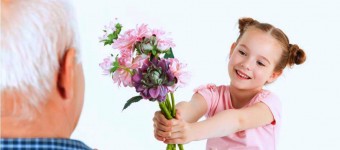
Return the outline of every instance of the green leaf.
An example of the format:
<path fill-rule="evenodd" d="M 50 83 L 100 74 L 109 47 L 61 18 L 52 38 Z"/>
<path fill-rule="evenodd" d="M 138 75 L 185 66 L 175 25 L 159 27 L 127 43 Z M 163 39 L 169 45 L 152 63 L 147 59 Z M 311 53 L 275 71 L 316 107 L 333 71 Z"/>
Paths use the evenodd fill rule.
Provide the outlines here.
<path fill-rule="evenodd" d="M 118 61 L 115 61 L 113 64 L 114 67 L 119 67 L 120 66 Z"/>
<path fill-rule="evenodd" d="M 120 67 L 118 59 L 118 53 L 115 58 L 115 62 L 114 60 L 113 65 L 115 67 Z"/>
<path fill-rule="evenodd" d="M 122 25 L 118 23 L 117 23 L 115 27 L 116 27 L 116 31 L 114 32 L 117 36 L 117 39 L 119 34 L 120 34 L 122 27 Z"/>
<path fill-rule="evenodd" d="M 110 73 L 114 73 L 119 67 L 120 69 L 120 66 L 118 60 L 118 53 L 115 58 L 115 60 L 112 64 L 113 68 L 110 69 Z M 113 54 L 110 55 L 113 56 Z"/>
<path fill-rule="evenodd" d="M 119 67 L 118 67 L 114 66 L 116 67 L 111 68 L 110 73 L 114 73 Z"/>
<path fill-rule="evenodd" d="M 116 37 L 114 33 L 109 34 L 107 37 L 109 38 L 107 40 L 113 41 L 114 38 L 115 40 L 115 36 Z"/>
<path fill-rule="evenodd" d="M 118 23 L 115 25 L 117 31 L 117 29 L 121 30 L 122 26 L 120 23 Z"/>
<path fill-rule="evenodd" d="M 106 40 L 105 39 L 104 46 L 109 45 L 113 44 L 112 43 L 112 41 Z"/>
<path fill-rule="evenodd" d="M 169 51 L 165 53 L 164 58 L 175 58 L 173 52 L 172 53 L 172 49 L 171 47 Z"/>
<path fill-rule="evenodd" d="M 122 111 L 127 108 L 133 103 L 139 102 L 142 98 L 143 100 L 142 96 L 137 96 L 130 98 L 125 104 Z"/>
<path fill-rule="evenodd" d="M 157 52 L 154 48 L 152 51 L 153 56 L 154 55 L 158 54 L 157 53 Z"/>
<path fill-rule="evenodd" d="M 118 39 L 118 34 L 113 34 L 113 35 L 112 39 L 116 39 L 114 40 Z"/>

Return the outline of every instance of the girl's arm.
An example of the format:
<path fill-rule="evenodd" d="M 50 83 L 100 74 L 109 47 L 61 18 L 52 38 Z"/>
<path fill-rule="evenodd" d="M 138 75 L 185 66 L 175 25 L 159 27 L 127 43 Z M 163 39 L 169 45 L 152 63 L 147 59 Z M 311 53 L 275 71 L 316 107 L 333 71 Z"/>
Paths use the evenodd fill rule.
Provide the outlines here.
<path fill-rule="evenodd" d="M 188 102 L 183 101 L 179 103 L 176 105 L 177 111 L 181 112 L 182 119 L 186 121 L 191 123 L 196 122 L 206 113 L 208 108 L 207 105 L 207 104 L 204 98 L 201 94 L 195 93 L 192 97 L 190 101 Z"/>
<path fill-rule="evenodd" d="M 176 118 L 172 122 L 171 134 L 169 132 L 166 138 L 165 143 L 187 143 L 191 141 L 199 140 L 217 137 L 223 137 L 235 132 L 257 127 L 269 124 L 274 120 L 273 116 L 269 108 L 265 103 L 259 102 L 249 107 L 241 109 L 237 109 L 225 110 L 206 120 L 199 122 L 190 123 L 185 121 L 184 119 L 186 115 L 180 111 Z"/>

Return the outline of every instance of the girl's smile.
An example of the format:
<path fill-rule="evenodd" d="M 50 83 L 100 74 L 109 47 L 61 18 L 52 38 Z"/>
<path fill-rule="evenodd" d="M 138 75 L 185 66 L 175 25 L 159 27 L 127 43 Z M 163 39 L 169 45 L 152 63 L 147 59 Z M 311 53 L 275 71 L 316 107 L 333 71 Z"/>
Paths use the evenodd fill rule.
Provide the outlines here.
<path fill-rule="evenodd" d="M 248 80 L 253 79 L 246 74 L 239 70 L 235 69 L 235 71 L 238 78 L 239 76 L 239 78 L 244 80 Z"/>

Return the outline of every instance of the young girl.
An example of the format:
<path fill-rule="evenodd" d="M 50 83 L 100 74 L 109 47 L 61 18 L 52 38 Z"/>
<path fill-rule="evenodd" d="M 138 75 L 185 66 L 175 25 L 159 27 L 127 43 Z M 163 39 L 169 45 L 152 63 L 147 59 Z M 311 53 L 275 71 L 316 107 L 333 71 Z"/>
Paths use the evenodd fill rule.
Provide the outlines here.
<path fill-rule="evenodd" d="M 274 82 L 282 73 L 285 67 L 302 64 L 306 58 L 304 51 L 295 44 L 290 43 L 287 36 L 279 29 L 267 23 L 261 23 L 251 18 L 241 18 L 239 21 L 240 34 L 235 43 L 232 44 L 229 57 L 228 69 L 231 82 L 229 86 L 221 85 L 222 86 L 209 85 L 196 89 L 191 101 L 178 103 L 176 119 L 168 120 L 159 112 L 156 112 L 154 118 L 154 132 L 155 138 L 166 143 L 186 143 L 204 139 L 208 139 L 206 149 L 211 150 L 232 150 L 236 149 L 259 150 L 275 150 L 277 145 L 278 132 L 281 124 L 281 105 L 278 97 L 269 91 L 263 89 L 264 85 Z M 208 119 L 197 122 L 204 114 Z"/>

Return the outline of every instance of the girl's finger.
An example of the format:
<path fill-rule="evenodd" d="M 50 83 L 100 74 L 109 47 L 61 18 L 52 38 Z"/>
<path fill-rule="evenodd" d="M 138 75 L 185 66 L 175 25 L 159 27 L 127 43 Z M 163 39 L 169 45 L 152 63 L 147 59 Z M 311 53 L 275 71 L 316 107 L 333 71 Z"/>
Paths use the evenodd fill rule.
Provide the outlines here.
<path fill-rule="evenodd" d="M 157 135 L 155 131 L 154 132 L 154 136 L 157 140 L 161 141 L 165 141 L 165 138 L 162 137 Z"/>
<path fill-rule="evenodd" d="M 162 124 L 167 126 L 171 125 L 171 121 L 166 119 L 164 115 L 159 111 L 158 111 L 155 113 L 154 122 L 157 121 Z"/>
<path fill-rule="evenodd" d="M 163 131 L 164 132 L 168 132 L 172 131 L 172 127 L 170 126 L 165 126 L 162 124 L 158 123 L 154 123 L 154 129 Z"/>
<path fill-rule="evenodd" d="M 171 136 L 171 132 L 166 132 L 159 130 L 155 130 L 155 134 L 158 136 L 162 137 L 163 138 L 169 138 Z"/>
<path fill-rule="evenodd" d="M 184 136 L 183 132 L 171 132 L 170 136 L 167 138 L 165 139 L 168 140 L 172 139 L 176 139 L 180 138 L 180 139 L 184 137 Z"/>
<path fill-rule="evenodd" d="M 177 139 L 166 139 L 164 142 L 164 143 L 169 144 L 184 144 L 184 140 L 179 138 L 175 138 Z"/>
<path fill-rule="evenodd" d="M 170 131 L 174 133 L 175 132 L 183 132 L 184 131 L 184 127 L 183 123 L 176 123 L 177 125 L 172 126 L 170 129 Z"/>

